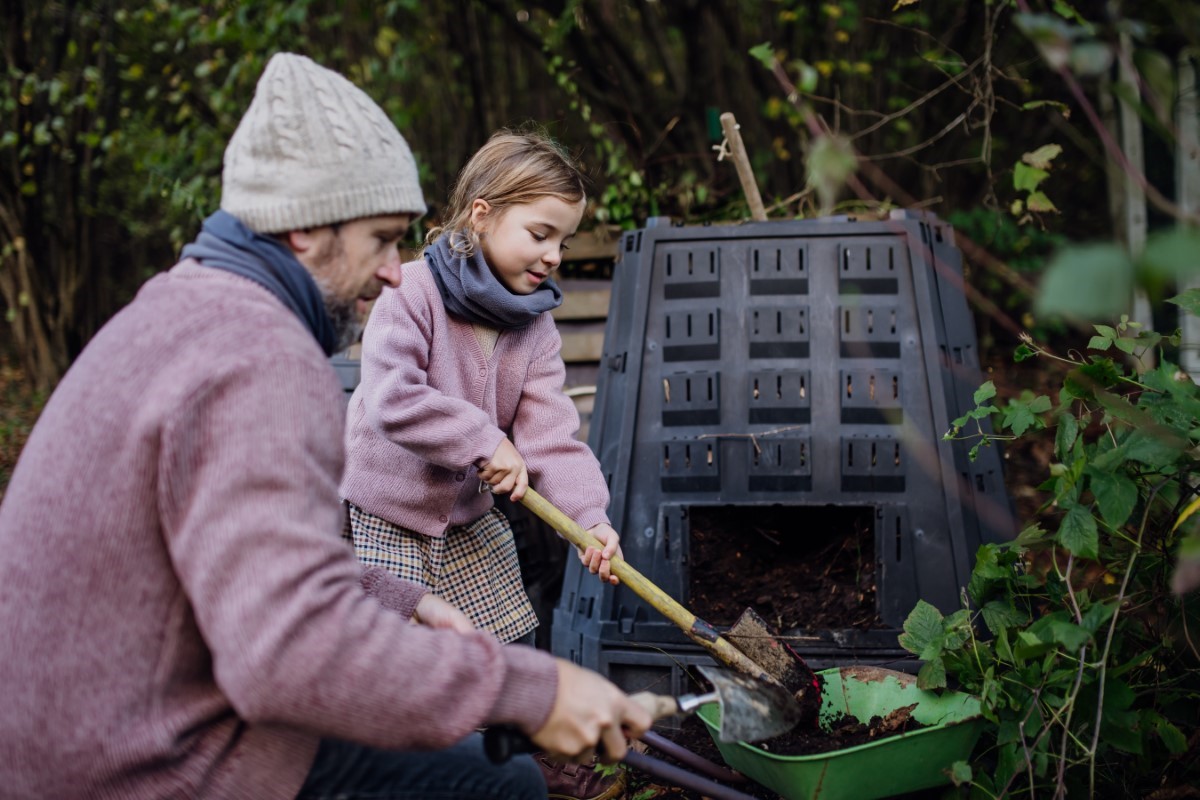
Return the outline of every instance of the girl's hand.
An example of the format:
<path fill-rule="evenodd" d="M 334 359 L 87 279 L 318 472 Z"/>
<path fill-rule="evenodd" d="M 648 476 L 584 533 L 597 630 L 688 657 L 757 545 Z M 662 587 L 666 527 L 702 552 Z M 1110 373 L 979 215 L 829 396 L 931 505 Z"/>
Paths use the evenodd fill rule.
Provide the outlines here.
<path fill-rule="evenodd" d="M 513 501 L 519 501 L 523 496 L 528 486 L 528 473 L 524 460 L 511 442 L 506 437 L 500 443 L 491 459 L 479 466 L 478 470 L 480 478 L 490 485 L 494 493 L 509 494 Z"/>
<path fill-rule="evenodd" d="M 589 547 L 579 555 L 582 564 L 593 574 L 598 574 L 601 581 L 616 585 L 620 583 L 619 578 L 611 573 L 611 559 L 615 556 L 624 558 L 619 543 L 619 535 L 608 523 L 599 523 L 588 531 L 604 545 L 603 549 L 599 550 L 593 547 Z"/>

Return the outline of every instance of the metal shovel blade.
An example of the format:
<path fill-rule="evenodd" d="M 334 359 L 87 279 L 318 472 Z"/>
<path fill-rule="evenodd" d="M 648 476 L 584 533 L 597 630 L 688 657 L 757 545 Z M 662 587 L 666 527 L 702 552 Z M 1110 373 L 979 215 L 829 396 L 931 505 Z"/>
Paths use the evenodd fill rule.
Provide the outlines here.
<path fill-rule="evenodd" d="M 723 668 L 701 665 L 697 669 L 713 685 L 721 711 L 719 738 L 722 742 L 755 742 L 781 735 L 793 729 L 803 718 L 802 708 L 793 696 L 784 688 Z"/>

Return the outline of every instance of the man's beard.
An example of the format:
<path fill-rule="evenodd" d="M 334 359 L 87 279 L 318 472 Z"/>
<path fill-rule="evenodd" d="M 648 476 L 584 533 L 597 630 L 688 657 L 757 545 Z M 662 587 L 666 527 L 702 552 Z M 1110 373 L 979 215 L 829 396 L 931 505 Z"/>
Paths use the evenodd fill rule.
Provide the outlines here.
<path fill-rule="evenodd" d="M 318 284 L 325 308 L 332 324 L 336 341 L 335 352 L 342 352 L 357 342 L 362 331 L 362 326 L 356 306 L 356 299 L 347 300 L 337 297 L 318 281 Z"/>

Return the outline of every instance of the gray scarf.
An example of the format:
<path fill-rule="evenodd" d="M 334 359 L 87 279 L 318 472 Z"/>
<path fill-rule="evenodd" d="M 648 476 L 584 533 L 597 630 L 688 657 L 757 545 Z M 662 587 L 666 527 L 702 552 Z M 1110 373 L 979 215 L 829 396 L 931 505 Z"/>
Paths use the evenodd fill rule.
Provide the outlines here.
<path fill-rule="evenodd" d="M 508 290 L 493 273 L 477 246 L 470 257 L 454 252 L 450 242 L 451 237 L 459 234 L 445 233 L 426 249 L 424 255 L 426 262 L 436 281 L 446 309 L 450 314 L 474 324 L 479 324 L 499 329 L 518 329 L 526 326 L 544 312 L 558 307 L 562 301 L 562 292 L 553 280 L 547 279 L 529 295 L 515 294 Z"/>
<path fill-rule="evenodd" d="M 317 285 L 311 275 L 288 248 L 272 237 L 254 232 L 233 215 L 219 210 L 206 219 L 196 240 L 183 248 L 181 257 L 195 259 L 205 266 L 231 272 L 254 281 L 272 293 L 303 322 L 328 356 L 333 354 L 337 345 L 337 335 Z"/>

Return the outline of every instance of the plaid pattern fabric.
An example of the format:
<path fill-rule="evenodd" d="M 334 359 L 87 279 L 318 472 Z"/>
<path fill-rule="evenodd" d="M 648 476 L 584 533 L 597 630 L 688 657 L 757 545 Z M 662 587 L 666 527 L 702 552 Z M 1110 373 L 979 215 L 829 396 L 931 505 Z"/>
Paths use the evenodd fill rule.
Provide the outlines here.
<path fill-rule="evenodd" d="M 533 630 L 539 624 L 523 587 L 513 533 L 507 518 L 495 508 L 469 524 L 451 527 L 443 538 L 429 537 L 393 524 L 348 502 L 348 526 L 357 556 L 366 565 L 386 568 L 398 577 L 421 584 L 464 612 L 478 628 L 488 630 L 503 642 L 512 642 Z"/>

